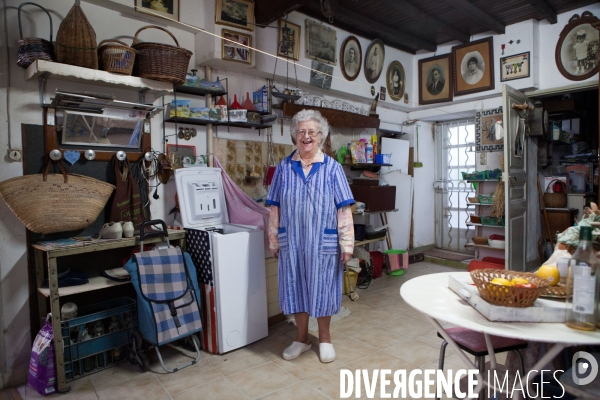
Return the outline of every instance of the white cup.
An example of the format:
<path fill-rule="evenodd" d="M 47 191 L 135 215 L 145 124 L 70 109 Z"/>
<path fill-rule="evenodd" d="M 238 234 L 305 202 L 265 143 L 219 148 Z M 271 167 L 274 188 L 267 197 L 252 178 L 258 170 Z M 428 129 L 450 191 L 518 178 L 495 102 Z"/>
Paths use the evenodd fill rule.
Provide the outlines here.
<path fill-rule="evenodd" d="M 567 277 L 570 258 L 558 258 L 557 262 L 557 266 L 559 271 L 560 277 Z"/>

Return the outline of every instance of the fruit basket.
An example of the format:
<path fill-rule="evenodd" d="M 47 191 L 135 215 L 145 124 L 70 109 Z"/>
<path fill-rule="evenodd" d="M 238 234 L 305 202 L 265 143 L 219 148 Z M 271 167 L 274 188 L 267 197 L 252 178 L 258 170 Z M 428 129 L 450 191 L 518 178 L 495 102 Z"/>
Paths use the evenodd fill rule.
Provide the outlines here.
<path fill-rule="evenodd" d="M 533 273 L 510 271 L 502 269 L 485 269 L 472 271 L 470 274 L 483 300 L 495 305 L 509 307 L 516 307 L 523 308 L 532 306 L 537 298 L 545 291 L 549 284 L 548 281 L 538 277 Z M 502 285 L 491 283 L 494 278 L 503 278 L 509 281 L 515 278 L 523 278 L 537 287 L 523 287 Z"/>

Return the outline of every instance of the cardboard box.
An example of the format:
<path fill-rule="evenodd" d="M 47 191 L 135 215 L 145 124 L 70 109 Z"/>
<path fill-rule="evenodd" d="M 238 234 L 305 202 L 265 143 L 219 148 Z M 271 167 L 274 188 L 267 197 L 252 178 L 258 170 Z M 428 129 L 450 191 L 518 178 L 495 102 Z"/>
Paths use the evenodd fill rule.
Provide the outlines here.
<path fill-rule="evenodd" d="M 351 184 L 350 187 L 355 200 L 365 203 L 366 207 L 366 211 L 374 212 L 377 211 L 389 211 L 395 209 L 396 190 L 396 186 L 372 186 Z"/>

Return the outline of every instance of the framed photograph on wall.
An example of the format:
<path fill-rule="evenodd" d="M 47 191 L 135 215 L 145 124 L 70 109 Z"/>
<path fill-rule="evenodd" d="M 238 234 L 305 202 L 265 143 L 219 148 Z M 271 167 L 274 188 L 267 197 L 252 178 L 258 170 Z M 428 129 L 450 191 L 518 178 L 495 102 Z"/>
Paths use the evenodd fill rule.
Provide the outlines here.
<path fill-rule="evenodd" d="M 135 0 L 136 11 L 156 16 L 160 16 L 165 17 L 170 19 L 179 20 L 179 0 Z"/>
<path fill-rule="evenodd" d="M 365 53 L 364 71 L 365 77 L 369 83 L 375 83 L 378 79 L 380 75 L 383 68 L 383 64 L 385 57 L 385 49 L 383 41 L 380 39 L 374 39 L 370 44 Z"/>
<path fill-rule="evenodd" d="M 252 50 L 244 46 L 252 47 L 252 36 L 241 33 L 224 29 L 222 31 L 222 60 L 241 62 L 247 64 L 251 64 L 252 60 Z"/>
<path fill-rule="evenodd" d="M 360 73 L 362 65 L 362 50 L 358 39 L 354 36 L 350 36 L 345 39 L 340 48 L 340 67 L 343 75 L 347 80 L 351 81 L 355 80 Z"/>
<path fill-rule="evenodd" d="M 419 104 L 424 105 L 451 101 L 453 98 L 453 80 L 451 54 L 441 55 L 424 59 L 420 59 L 418 63 L 419 85 Z"/>
<path fill-rule="evenodd" d="M 388 93 L 390 98 L 395 101 L 399 101 L 401 100 L 405 90 L 405 74 L 404 69 L 401 63 L 397 61 L 393 61 L 387 68 L 386 77 L 386 84 Z"/>
<path fill-rule="evenodd" d="M 305 20 L 306 38 L 306 57 L 326 63 L 336 65 L 336 49 L 337 35 L 336 31 L 318 22 L 307 19 Z"/>
<path fill-rule="evenodd" d="M 251 31 L 254 31 L 254 2 L 246 0 L 216 0 L 216 16 L 215 21 L 217 24 L 226 25 Z"/>
<path fill-rule="evenodd" d="M 517 79 L 526 78 L 530 76 L 530 52 L 526 52 L 514 55 L 500 58 L 500 70 L 501 82 L 503 82 Z"/>
<path fill-rule="evenodd" d="M 313 60 L 311 63 L 310 81 L 309 84 L 313 86 L 328 90 L 331 88 L 332 79 L 333 71 L 333 66 L 317 61 Z"/>
<path fill-rule="evenodd" d="M 494 89 L 495 85 L 493 59 L 493 41 L 492 37 L 482 39 L 457 46 L 452 47 L 453 65 L 454 95 L 457 96 L 485 91 Z"/>
<path fill-rule="evenodd" d="M 592 24 L 596 23 L 600 20 L 587 10 L 580 16 L 576 14 L 571 17 L 568 24 L 564 27 L 560 34 L 555 51 L 555 58 L 558 69 L 563 76 L 570 80 L 578 81 L 586 79 L 592 76 L 598 72 L 598 63 L 599 31 L 594 28 Z"/>
<path fill-rule="evenodd" d="M 293 59 L 299 61 L 300 42 L 301 26 L 283 20 L 279 20 L 278 44 L 277 55 L 281 57 Z"/>
<path fill-rule="evenodd" d="M 503 131 L 502 123 L 503 113 L 502 106 L 496 109 L 484 110 L 476 113 L 476 151 L 481 152 L 503 151 Z"/>

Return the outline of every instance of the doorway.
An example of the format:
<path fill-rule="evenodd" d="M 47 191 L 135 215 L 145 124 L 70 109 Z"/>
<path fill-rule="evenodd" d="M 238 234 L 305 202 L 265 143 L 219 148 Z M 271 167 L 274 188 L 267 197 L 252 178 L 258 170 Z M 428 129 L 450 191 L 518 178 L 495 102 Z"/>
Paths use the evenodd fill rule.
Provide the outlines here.
<path fill-rule="evenodd" d="M 474 171 L 476 166 L 475 151 L 475 121 L 471 119 L 440 123 L 435 126 L 436 146 L 434 191 L 435 195 L 435 219 L 436 223 L 435 246 L 440 249 L 456 251 L 466 253 L 473 253 L 464 246 L 469 240 L 469 230 L 467 224 L 469 220 L 469 203 L 467 199 L 475 195 L 474 187 L 462 179 L 462 173 L 470 173 Z"/>

